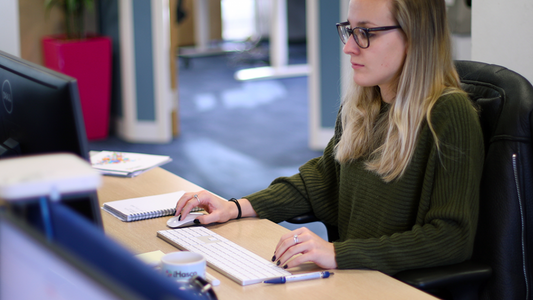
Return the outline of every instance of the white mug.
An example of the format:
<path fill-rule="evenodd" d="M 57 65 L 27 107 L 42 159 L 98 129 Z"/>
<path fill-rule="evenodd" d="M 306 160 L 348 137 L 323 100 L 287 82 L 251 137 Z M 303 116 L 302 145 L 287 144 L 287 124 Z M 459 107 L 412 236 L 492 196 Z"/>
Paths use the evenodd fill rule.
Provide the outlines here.
<path fill-rule="evenodd" d="M 202 254 L 186 251 L 181 251 L 179 252 L 174 252 L 164 255 L 161 259 L 161 270 L 164 275 L 177 281 L 187 281 L 194 276 L 197 275 L 205 278 L 206 266 L 206 261 Z"/>

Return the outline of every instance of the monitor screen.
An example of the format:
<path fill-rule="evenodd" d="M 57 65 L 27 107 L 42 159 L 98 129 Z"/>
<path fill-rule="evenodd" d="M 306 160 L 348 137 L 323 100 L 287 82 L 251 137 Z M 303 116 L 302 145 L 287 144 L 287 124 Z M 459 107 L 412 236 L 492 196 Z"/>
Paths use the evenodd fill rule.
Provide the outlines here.
<path fill-rule="evenodd" d="M 25 226 L 21 222 L 0 213 L 0 299 L 138 299 L 138 297 L 114 283 L 103 275 L 58 247 L 45 241 L 42 237 Z"/>
<path fill-rule="evenodd" d="M 89 161 L 88 145 L 76 79 L 0 51 L 0 84 L 2 99 L 0 106 L 0 158 L 21 155 L 27 155 L 60 152 L 66 152 L 73 153 Z M 97 197 L 95 193 L 87 196 L 70 199 L 65 203 L 101 227 L 101 216 Z"/>

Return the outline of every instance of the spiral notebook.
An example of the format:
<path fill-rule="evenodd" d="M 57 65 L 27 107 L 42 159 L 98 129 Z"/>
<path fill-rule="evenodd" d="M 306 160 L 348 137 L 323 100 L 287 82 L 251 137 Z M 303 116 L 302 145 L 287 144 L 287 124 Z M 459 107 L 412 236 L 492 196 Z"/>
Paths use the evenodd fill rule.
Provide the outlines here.
<path fill-rule="evenodd" d="M 175 212 L 175 207 L 178 201 L 185 192 L 184 190 L 176 192 L 151 196 L 141 197 L 107 202 L 103 205 L 102 209 L 123 221 L 128 222 L 166 216 L 173 215 Z M 199 208 L 192 210 L 195 211 L 200 210 Z"/>

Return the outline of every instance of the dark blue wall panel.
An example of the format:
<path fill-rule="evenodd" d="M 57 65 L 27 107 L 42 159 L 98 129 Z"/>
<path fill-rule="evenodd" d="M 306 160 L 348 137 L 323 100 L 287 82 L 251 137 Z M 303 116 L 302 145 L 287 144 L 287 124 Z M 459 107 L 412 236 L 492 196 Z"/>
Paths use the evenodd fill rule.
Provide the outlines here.
<path fill-rule="evenodd" d="M 340 55 L 341 51 L 339 39 L 335 24 L 340 22 L 340 1 L 323 0 L 319 1 L 320 27 L 319 25 L 320 47 L 320 65 L 321 107 L 321 127 L 330 128 L 334 127 L 340 100 Z"/>
<path fill-rule="evenodd" d="M 151 1 L 143 0 L 133 0 L 134 40 L 135 63 L 136 69 L 135 76 L 136 80 L 137 106 L 137 120 L 155 121 L 155 106 L 154 85 L 153 55 L 152 32 Z"/>

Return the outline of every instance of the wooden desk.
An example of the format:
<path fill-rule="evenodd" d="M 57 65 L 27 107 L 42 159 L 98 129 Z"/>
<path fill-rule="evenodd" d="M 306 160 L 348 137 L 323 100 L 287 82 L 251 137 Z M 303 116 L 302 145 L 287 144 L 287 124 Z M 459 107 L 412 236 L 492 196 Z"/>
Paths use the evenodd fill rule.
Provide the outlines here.
<path fill-rule="evenodd" d="M 208 267 L 208 272 L 220 280 L 221 284 L 214 288 L 219 299 L 351 299 L 437 299 L 380 272 L 363 270 L 335 270 L 333 276 L 327 279 L 321 279 L 278 285 L 257 284 L 243 287 L 214 270 Z M 116 200 L 173 192 L 181 190 L 192 191 L 200 190 L 200 187 L 158 167 L 135 178 L 104 177 L 103 185 L 98 192 L 101 206 L 104 202 Z M 177 249 L 156 236 L 156 231 L 168 229 L 166 225 L 167 218 L 159 218 L 133 222 L 123 222 L 106 212 L 102 212 L 103 225 L 106 233 L 136 254 L 159 250 L 165 253 L 177 251 Z M 246 218 L 206 227 L 267 259 L 271 258 L 280 236 L 289 230 L 268 220 L 253 218 Z M 306 271 L 318 268 L 311 264 L 299 269 L 290 271 Z"/>

